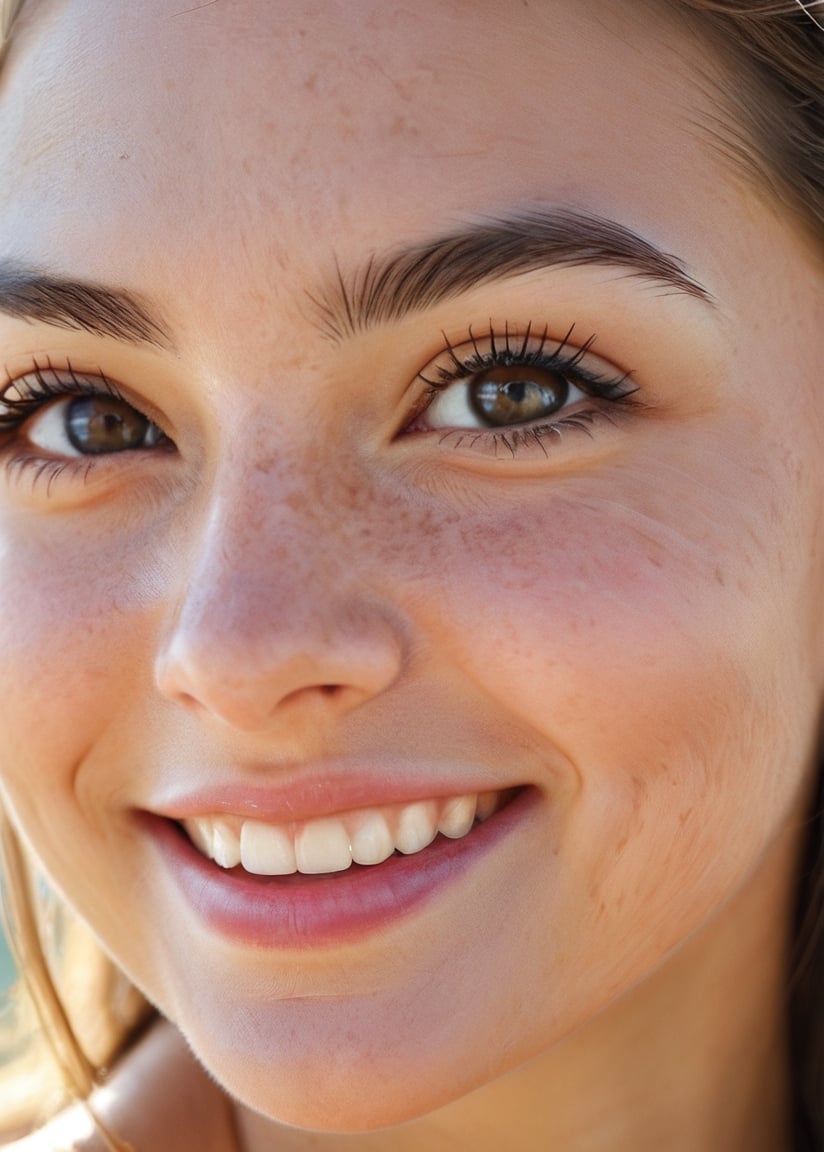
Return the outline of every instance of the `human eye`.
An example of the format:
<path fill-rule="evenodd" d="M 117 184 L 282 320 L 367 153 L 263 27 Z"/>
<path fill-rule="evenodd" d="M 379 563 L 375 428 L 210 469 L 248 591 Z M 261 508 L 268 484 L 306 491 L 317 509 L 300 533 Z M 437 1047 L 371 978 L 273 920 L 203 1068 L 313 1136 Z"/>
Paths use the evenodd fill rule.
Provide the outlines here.
<path fill-rule="evenodd" d="M 103 458 L 125 453 L 171 447 L 171 442 L 159 426 L 124 397 L 118 386 L 101 372 L 93 374 L 77 373 L 69 364 L 64 370 L 35 362 L 29 370 L 10 379 L 0 391 L 0 450 L 10 465 L 38 464 L 42 470 L 58 467 L 61 472 L 80 466 L 87 476 L 91 467 Z"/>
<path fill-rule="evenodd" d="M 439 432 L 442 440 L 496 453 L 500 443 L 511 453 L 530 448 L 547 453 L 547 442 L 562 439 L 565 431 L 575 429 L 594 435 L 594 426 L 602 419 L 613 421 L 619 412 L 642 406 L 629 373 L 620 371 L 593 352 L 594 336 L 575 346 L 572 327 L 561 340 L 550 337 L 548 326 L 536 332 L 532 324 L 520 331 L 507 324 L 500 333 L 491 324 L 486 334 L 479 338 L 470 327 L 466 340 L 456 344 L 446 338 L 444 349 L 419 375 L 428 390 L 406 431 L 410 433 Z"/>

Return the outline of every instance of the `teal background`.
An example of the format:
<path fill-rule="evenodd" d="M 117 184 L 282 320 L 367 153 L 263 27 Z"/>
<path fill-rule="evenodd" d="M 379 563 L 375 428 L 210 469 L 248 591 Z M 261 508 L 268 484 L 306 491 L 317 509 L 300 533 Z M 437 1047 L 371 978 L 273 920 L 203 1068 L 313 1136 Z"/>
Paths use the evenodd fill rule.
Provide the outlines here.
<path fill-rule="evenodd" d="M 0 932 L 0 997 L 7 991 L 14 981 L 16 977 L 16 970 L 4 936 Z"/>

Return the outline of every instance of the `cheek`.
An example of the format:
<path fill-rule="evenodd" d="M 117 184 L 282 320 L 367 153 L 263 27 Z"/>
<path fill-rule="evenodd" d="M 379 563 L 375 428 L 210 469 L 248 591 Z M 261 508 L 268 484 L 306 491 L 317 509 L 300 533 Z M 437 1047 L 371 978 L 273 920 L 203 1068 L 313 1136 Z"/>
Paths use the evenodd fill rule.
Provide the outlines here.
<path fill-rule="evenodd" d="M 517 720 L 544 748 L 547 793 L 560 810 L 564 884 L 555 890 L 557 921 L 619 939 L 622 910 L 633 909 L 654 927 L 641 946 L 665 947 L 741 882 L 798 801 L 810 752 L 810 720 L 817 706 L 810 678 L 799 664 L 795 619 L 808 576 L 781 585 L 775 524 L 753 506 L 720 499 L 700 505 L 693 486 L 665 485 L 666 497 L 654 498 L 663 477 L 639 474 L 547 493 L 462 527 L 456 537 L 438 542 L 439 571 L 448 575 L 419 598 L 428 607 L 427 630 L 473 680 L 489 712 Z"/>
<path fill-rule="evenodd" d="M 84 797 L 78 772 L 83 759 L 111 724 L 121 723 L 146 675 L 145 648 L 139 639 L 159 566 L 141 533 L 83 534 L 82 524 L 60 525 L 31 521 L 18 533 L 5 524 L 0 529 L 4 544 L 0 553 L 0 583 L 14 594 L 5 596 L 0 615 L 0 771 L 9 801 L 34 839 L 55 840 L 79 834 L 81 819 L 93 816 L 93 801 Z"/>

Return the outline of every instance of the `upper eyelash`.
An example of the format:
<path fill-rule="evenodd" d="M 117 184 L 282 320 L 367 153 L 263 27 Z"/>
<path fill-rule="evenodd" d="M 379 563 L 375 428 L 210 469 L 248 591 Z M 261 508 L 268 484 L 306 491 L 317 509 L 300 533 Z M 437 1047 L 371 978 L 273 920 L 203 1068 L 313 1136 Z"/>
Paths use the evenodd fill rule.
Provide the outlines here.
<path fill-rule="evenodd" d="M 507 322 L 504 327 L 503 346 L 499 344 L 500 338 L 491 323 L 484 339 L 488 347 L 483 351 L 471 324 L 464 344 L 470 344 L 473 350 L 471 355 L 462 358 L 456 353 L 459 347 L 444 334 L 444 347 L 442 355 L 448 355 L 451 365 L 437 365 L 437 379 L 431 379 L 421 371 L 418 378 L 430 388 L 428 399 L 458 380 L 493 367 L 534 366 L 556 371 L 563 376 L 568 376 L 585 387 L 590 386 L 595 394 L 605 399 L 617 401 L 629 401 L 638 388 L 624 389 L 632 373 L 625 372 L 610 378 L 598 375 L 581 366 L 581 362 L 593 346 L 596 338 L 594 334 L 571 352 L 565 352 L 576 325 L 571 326 L 564 337 L 558 342 L 550 338 L 547 324 L 538 338 L 532 335 L 533 325 L 529 323 L 522 337 L 512 333 Z M 557 344 L 553 351 L 547 352 L 548 343 Z"/>
<path fill-rule="evenodd" d="M 0 433 L 16 431 L 49 400 L 72 395 L 109 395 L 128 404 L 116 384 L 101 371 L 94 372 L 94 383 L 77 375 L 68 359 L 65 368 L 56 368 L 48 358 L 43 364 L 35 359 L 29 369 L 12 377 L 7 369 L 5 373 L 6 378 L 0 390 Z M 12 399 L 7 395 L 13 388 L 25 394 Z M 27 381 L 33 377 L 36 382 L 34 386 Z"/>

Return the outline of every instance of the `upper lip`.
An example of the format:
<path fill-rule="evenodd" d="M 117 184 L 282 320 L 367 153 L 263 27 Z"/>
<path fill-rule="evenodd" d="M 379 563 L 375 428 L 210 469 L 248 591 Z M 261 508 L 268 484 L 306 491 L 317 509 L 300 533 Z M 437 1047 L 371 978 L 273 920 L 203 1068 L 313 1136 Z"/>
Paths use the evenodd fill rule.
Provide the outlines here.
<path fill-rule="evenodd" d="M 400 764 L 367 766 L 347 764 L 302 767 L 294 771 L 280 766 L 254 773 L 238 772 L 218 783 L 209 783 L 190 789 L 182 786 L 149 807 L 154 814 L 178 821 L 196 816 L 225 814 L 276 823 L 320 818 L 351 810 L 509 789 L 523 785 L 524 781 L 494 779 L 478 765 L 428 764 L 416 761 Z"/>

